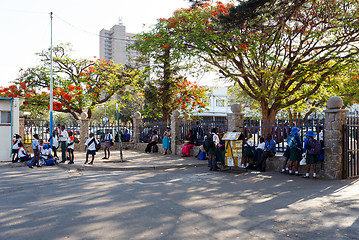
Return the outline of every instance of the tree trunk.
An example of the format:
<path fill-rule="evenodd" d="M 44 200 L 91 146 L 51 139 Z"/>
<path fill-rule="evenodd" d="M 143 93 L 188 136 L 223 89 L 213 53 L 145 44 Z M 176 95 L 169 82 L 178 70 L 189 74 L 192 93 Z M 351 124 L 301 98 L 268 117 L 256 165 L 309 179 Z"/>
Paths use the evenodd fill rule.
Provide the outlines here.
<path fill-rule="evenodd" d="M 261 103 L 262 117 L 263 121 L 262 136 L 265 137 L 269 134 L 271 133 L 271 127 L 274 126 L 275 119 L 279 109 L 275 108 L 269 108 L 268 104 L 264 102 Z"/>

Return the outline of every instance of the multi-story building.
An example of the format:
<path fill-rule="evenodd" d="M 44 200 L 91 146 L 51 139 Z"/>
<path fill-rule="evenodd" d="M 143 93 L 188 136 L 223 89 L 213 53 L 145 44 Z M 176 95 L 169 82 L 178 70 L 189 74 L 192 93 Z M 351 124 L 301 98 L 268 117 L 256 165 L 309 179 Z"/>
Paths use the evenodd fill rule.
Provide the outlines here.
<path fill-rule="evenodd" d="M 114 25 L 110 30 L 102 29 L 100 32 L 100 58 L 108 61 L 113 60 L 115 64 L 132 65 L 134 60 L 139 57 L 138 52 L 134 50 L 127 48 L 134 43 L 135 39 L 135 34 L 130 33 L 126 33 L 126 28 L 120 20 L 118 24 Z"/>

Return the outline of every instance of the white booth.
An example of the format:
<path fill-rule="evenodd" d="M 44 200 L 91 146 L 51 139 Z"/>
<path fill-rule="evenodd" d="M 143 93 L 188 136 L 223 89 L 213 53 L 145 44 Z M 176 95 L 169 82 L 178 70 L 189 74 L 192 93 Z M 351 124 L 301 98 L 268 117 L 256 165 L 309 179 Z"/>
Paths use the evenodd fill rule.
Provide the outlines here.
<path fill-rule="evenodd" d="M 12 141 L 14 134 L 19 134 L 19 99 L 17 98 L 0 97 L 0 136 L 1 134 L 0 141 L 0 161 L 10 161 L 11 159 Z"/>

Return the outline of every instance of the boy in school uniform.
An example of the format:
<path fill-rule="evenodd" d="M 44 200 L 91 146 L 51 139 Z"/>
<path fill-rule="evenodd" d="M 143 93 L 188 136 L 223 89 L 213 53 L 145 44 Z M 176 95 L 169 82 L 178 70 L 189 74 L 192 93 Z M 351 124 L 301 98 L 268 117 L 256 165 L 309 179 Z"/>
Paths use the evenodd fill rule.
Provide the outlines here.
<path fill-rule="evenodd" d="M 85 145 L 85 152 L 87 148 L 86 156 L 86 160 L 84 164 L 87 164 L 88 162 L 88 156 L 91 155 L 92 155 L 92 160 L 88 163 L 91 165 L 93 164 L 94 158 L 96 154 L 96 146 L 98 143 L 98 142 L 94 136 L 94 134 L 92 133 L 90 133 L 89 137 L 86 142 Z"/>
<path fill-rule="evenodd" d="M 69 154 L 69 163 L 67 164 L 74 164 L 74 148 L 75 138 L 74 140 L 73 132 L 69 132 L 69 136 L 67 142 L 67 151 Z"/>
<path fill-rule="evenodd" d="M 19 146 L 20 141 L 21 143 L 21 139 L 20 135 L 16 134 L 15 135 L 13 140 L 12 155 L 12 161 L 13 163 L 18 161 L 19 155 L 18 157 Z"/>
<path fill-rule="evenodd" d="M 34 154 L 34 158 L 33 159 L 28 166 L 29 168 L 33 168 L 34 163 L 35 164 L 39 167 L 39 157 L 40 151 L 39 153 L 40 149 L 39 138 L 38 134 L 35 134 L 33 135 L 34 139 L 32 142 L 32 146 Z"/>

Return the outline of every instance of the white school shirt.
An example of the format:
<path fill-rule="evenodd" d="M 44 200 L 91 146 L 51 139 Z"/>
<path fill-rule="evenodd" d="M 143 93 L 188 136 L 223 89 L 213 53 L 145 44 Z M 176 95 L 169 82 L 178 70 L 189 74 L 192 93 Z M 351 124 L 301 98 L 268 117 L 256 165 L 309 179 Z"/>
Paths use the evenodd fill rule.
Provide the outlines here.
<path fill-rule="evenodd" d="M 71 142 L 70 136 L 67 140 L 67 148 L 72 149 L 74 149 L 74 146 L 75 144 L 73 140 L 73 144 L 69 145 L 72 141 Z"/>
<path fill-rule="evenodd" d="M 98 144 L 98 141 L 96 139 L 89 145 L 88 145 L 90 141 L 93 141 L 91 140 L 95 138 L 93 136 L 92 138 L 88 138 L 85 144 L 86 147 L 87 145 L 88 149 L 88 150 L 93 151 L 97 150 L 96 149 L 96 144 Z"/>
<path fill-rule="evenodd" d="M 66 130 L 62 131 L 60 131 L 59 135 L 62 135 L 62 137 L 59 137 L 59 141 L 62 141 L 60 142 L 65 141 L 66 142 L 68 138 L 68 134 Z"/>
<path fill-rule="evenodd" d="M 257 147 L 257 149 L 261 149 L 264 150 L 265 146 L 265 142 L 261 142 L 263 143 L 259 143 Z"/>
<path fill-rule="evenodd" d="M 19 150 L 18 154 L 19 158 L 27 156 L 26 151 L 23 147 L 20 147 Z"/>
<path fill-rule="evenodd" d="M 104 140 L 107 141 L 111 141 L 113 139 L 111 133 L 107 133 L 109 134 L 106 134 Z"/>
<path fill-rule="evenodd" d="M 14 140 L 16 140 L 14 144 L 13 142 L 13 148 L 11 148 L 15 150 L 19 149 L 19 148 L 18 144 L 21 142 L 21 138 L 17 139 Z"/>
<path fill-rule="evenodd" d="M 52 137 L 52 141 L 53 139 L 52 143 L 53 147 L 57 148 L 59 145 L 59 139 L 57 135 L 56 135 Z"/>

